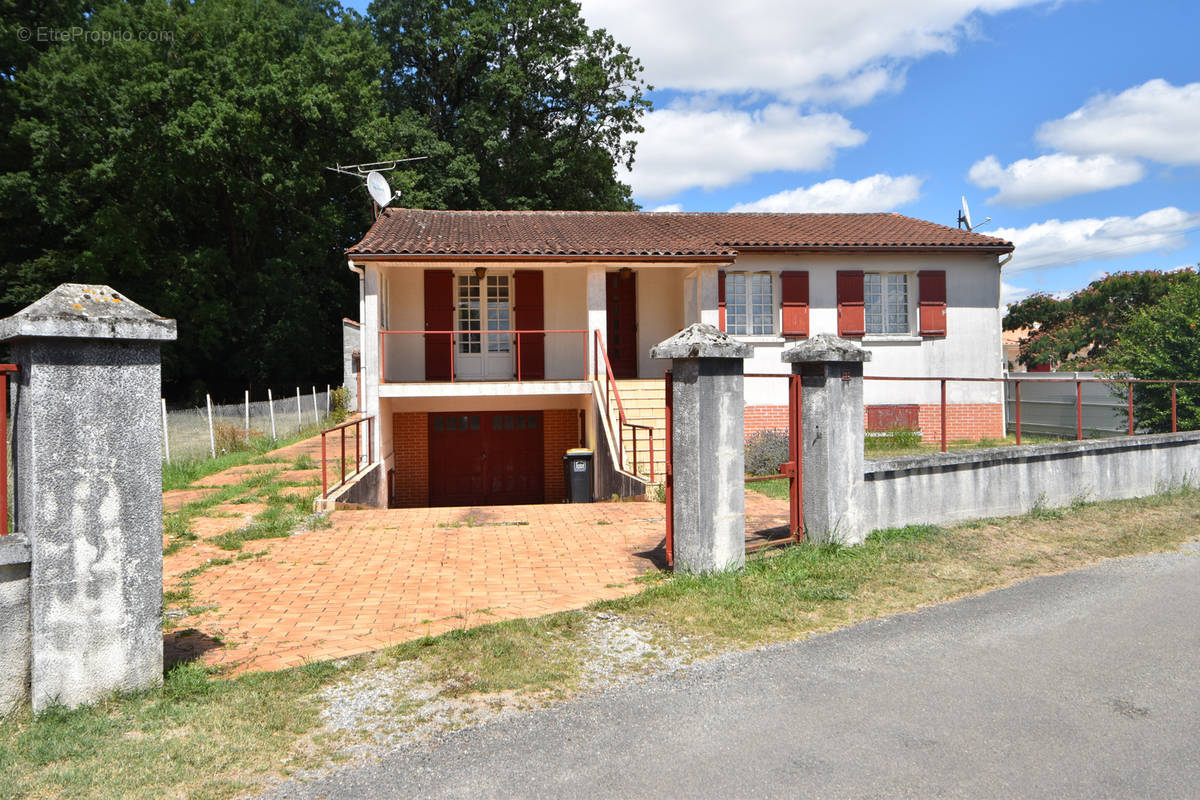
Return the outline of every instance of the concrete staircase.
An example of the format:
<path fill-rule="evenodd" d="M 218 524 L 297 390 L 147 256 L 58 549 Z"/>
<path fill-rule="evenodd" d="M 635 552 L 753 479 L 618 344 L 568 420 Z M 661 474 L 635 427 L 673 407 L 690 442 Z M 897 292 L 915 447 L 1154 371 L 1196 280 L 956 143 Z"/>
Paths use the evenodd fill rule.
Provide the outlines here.
<path fill-rule="evenodd" d="M 654 457 L 653 471 L 655 483 L 661 483 L 665 475 L 665 394 L 664 379 L 630 379 L 616 381 L 628 423 L 652 426 Z M 647 431 L 637 429 L 637 475 L 649 477 L 651 468 Z M 620 425 L 625 455 L 625 466 L 632 471 L 635 429 Z M 618 426 L 619 417 L 615 397 L 609 394 L 610 415 L 614 429 Z"/>

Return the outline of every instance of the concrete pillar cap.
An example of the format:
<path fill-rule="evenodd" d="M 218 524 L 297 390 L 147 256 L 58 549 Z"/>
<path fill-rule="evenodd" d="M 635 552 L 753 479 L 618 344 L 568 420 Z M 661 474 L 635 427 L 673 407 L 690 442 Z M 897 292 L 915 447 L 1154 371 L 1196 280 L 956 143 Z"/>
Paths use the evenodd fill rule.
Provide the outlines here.
<path fill-rule="evenodd" d="M 854 362 L 866 362 L 871 360 L 871 352 L 861 347 L 857 342 L 830 334 L 818 334 L 808 339 L 797 343 L 783 350 L 781 358 L 784 363 Z"/>
<path fill-rule="evenodd" d="M 725 358 L 744 359 L 753 355 L 753 345 L 737 341 L 716 327 L 706 323 L 694 323 L 673 336 L 661 342 L 650 349 L 650 357 L 656 359 L 713 358 Z"/>
<path fill-rule="evenodd" d="M 139 305 L 107 286 L 64 283 L 40 299 L 13 315 L 0 320 L 0 341 L 36 337 L 171 341 L 176 339 L 176 321 L 158 315 Z"/>

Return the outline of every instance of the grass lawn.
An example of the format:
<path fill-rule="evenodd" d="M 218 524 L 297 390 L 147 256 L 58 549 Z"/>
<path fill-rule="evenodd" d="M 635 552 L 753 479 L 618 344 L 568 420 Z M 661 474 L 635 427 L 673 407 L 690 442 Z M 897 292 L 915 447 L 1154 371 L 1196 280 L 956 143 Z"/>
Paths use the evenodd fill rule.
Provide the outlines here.
<path fill-rule="evenodd" d="M 284 447 L 320 434 L 327 427 L 323 424 L 309 426 L 299 431 L 293 436 L 280 439 L 271 439 L 264 437 L 253 438 L 247 443 L 241 443 L 244 449 L 223 453 L 214 458 L 177 459 L 168 464 L 164 462 L 162 466 L 163 492 L 186 488 L 195 481 L 233 467 L 248 464 L 267 462 L 266 453 Z"/>
<path fill-rule="evenodd" d="M 321 690 L 341 681 L 417 674 L 429 699 L 398 701 L 387 714 L 404 724 L 427 702 L 475 702 L 481 707 L 495 705 L 514 695 L 544 701 L 566 696 L 584 686 L 591 652 L 590 626 L 598 620 L 703 657 L 716 652 L 802 638 L 870 618 L 902 612 L 1034 576 L 1082 566 L 1109 557 L 1173 549 L 1200 535 L 1200 491 L 1182 490 L 1139 500 L 1091 504 L 1011 518 L 984 520 L 947 527 L 919 526 L 876 532 L 860 547 L 798 545 L 755 554 L 742 572 L 699 577 L 652 572 L 640 594 L 594 605 L 587 610 L 493 624 L 415 641 L 338 664 L 316 663 L 292 670 L 227 678 L 196 666 L 179 666 L 168 674 L 163 688 L 114 698 L 92 709 L 52 711 L 34 720 L 24 709 L 0 725 L 0 797 L 235 797 L 301 768 L 337 759 L 346 740 L 321 729 Z M 632 673 L 646 667 L 638 662 L 627 666 Z"/>

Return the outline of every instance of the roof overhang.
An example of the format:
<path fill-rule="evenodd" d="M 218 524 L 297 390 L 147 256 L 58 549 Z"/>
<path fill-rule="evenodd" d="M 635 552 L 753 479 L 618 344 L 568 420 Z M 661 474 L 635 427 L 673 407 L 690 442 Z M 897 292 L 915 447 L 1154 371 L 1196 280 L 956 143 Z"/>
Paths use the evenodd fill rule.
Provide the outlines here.
<path fill-rule="evenodd" d="M 354 262 L 451 262 L 474 261 L 497 262 L 545 262 L 568 263 L 622 262 L 681 264 L 686 263 L 731 263 L 737 254 L 673 255 L 563 254 L 488 254 L 484 253 L 440 254 L 377 253 L 373 254 L 347 253 L 347 257 Z"/>

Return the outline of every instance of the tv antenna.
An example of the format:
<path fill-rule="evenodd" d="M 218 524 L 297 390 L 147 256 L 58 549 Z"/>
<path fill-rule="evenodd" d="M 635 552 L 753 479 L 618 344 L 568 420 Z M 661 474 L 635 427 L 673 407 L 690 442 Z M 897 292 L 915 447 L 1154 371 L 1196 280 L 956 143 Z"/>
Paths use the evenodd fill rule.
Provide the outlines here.
<path fill-rule="evenodd" d="M 402 159 L 346 165 L 337 164 L 325 169 L 361 179 L 371 197 L 373 216 L 377 218 L 380 210 L 399 196 L 399 192 L 393 193 L 386 179 L 382 173 L 394 170 L 399 163 L 427 159 L 427 155 Z"/>
<path fill-rule="evenodd" d="M 987 217 L 983 222 L 973 226 L 968 205 L 964 195 L 961 198 L 961 207 L 958 213 L 957 222 L 960 229 L 964 227 L 970 233 L 991 221 L 991 217 Z"/>

